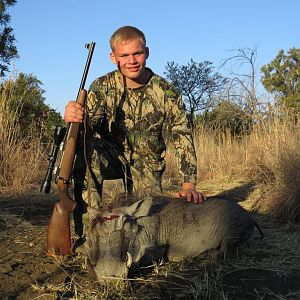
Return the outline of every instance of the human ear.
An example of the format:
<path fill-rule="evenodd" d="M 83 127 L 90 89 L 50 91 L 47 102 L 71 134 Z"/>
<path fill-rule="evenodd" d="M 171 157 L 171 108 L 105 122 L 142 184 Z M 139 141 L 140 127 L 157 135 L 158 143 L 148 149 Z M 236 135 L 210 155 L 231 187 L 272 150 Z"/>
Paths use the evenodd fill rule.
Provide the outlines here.
<path fill-rule="evenodd" d="M 110 54 L 110 58 L 113 64 L 117 64 L 117 60 L 115 54 L 114 55 L 113 50 Z"/>

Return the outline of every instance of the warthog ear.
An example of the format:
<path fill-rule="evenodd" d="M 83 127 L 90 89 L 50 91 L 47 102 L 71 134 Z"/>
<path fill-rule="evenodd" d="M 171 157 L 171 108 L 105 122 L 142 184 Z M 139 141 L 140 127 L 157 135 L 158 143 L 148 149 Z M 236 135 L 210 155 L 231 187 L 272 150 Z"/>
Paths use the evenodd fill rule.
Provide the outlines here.
<path fill-rule="evenodd" d="M 136 218 L 143 217 L 147 216 L 152 205 L 152 197 L 146 197 L 141 200 L 133 204 L 127 208 L 126 209 L 126 214 L 128 215 Z"/>

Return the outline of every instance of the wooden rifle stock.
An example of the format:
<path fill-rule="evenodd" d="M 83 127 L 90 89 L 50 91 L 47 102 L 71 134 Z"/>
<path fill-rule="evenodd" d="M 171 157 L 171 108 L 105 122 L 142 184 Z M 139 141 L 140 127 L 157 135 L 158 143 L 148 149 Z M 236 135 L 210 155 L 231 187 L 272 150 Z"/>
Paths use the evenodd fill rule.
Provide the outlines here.
<path fill-rule="evenodd" d="M 62 158 L 61 167 L 57 183 L 59 195 L 59 201 L 55 204 L 49 224 L 47 232 L 47 249 L 49 254 L 71 255 L 71 244 L 70 223 L 69 214 L 75 210 L 76 202 L 68 195 L 69 182 L 73 166 L 76 146 L 80 123 L 71 123 L 68 132 L 66 139 L 64 153 Z M 83 106 L 84 106 L 87 96 L 87 91 L 83 88 L 77 101 Z"/>
<path fill-rule="evenodd" d="M 69 214 L 73 212 L 76 206 L 76 202 L 68 195 L 68 189 L 73 167 L 78 136 L 80 128 L 80 123 L 70 123 L 67 132 L 66 138 L 64 144 L 63 156 L 62 156 L 60 169 L 57 183 L 58 187 L 59 201 L 55 203 L 47 230 L 47 255 L 71 255 L 71 245 L 70 222 Z M 92 43 L 85 45 L 89 49 L 89 53 L 83 76 L 77 96 L 77 102 L 81 104 L 84 108 L 87 97 L 87 92 L 84 87 L 89 67 L 95 44 L 93 41 Z"/>

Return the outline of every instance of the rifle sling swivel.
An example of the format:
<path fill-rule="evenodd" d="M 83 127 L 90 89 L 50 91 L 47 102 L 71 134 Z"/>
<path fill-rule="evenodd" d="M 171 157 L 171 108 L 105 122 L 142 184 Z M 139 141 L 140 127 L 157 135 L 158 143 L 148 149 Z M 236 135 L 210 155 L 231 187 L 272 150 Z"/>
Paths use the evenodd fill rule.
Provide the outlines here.
<path fill-rule="evenodd" d="M 62 180 L 64 184 L 69 184 L 70 182 L 70 180 L 67 180 L 60 176 L 59 175 L 59 180 Z"/>

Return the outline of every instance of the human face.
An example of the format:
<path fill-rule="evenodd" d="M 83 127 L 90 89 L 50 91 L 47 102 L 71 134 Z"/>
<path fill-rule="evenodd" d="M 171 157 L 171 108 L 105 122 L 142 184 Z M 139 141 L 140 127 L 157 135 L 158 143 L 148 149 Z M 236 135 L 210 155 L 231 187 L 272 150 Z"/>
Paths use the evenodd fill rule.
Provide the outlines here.
<path fill-rule="evenodd" d="M 113 63 L 117 64 L 120 71 L 126 78 L 126 82 L 128 86 L 133 85 L 132 88 L 136 84 L 141 84 L 145 83 L 147 76 L 145 71 L 146 61 L 149 55 L 149 49 L 143 43 L 140 39 L 136 39 L 129 41 L 116 43 L 114 49 L 111 53 L 110 57 Z"/>

